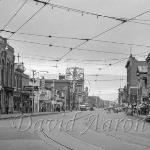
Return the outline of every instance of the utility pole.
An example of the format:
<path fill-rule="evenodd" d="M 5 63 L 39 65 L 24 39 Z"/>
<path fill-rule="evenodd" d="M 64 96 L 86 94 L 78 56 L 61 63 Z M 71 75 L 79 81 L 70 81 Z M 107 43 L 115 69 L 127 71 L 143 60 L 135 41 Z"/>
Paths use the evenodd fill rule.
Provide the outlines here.
<path fill-rule="evenodd" d="M 64 116 L 65 114 L 66 109 L 66 105 L 67 93 L 67 87 L 65 85 L 64 92 L 65 103 L 64 106 Z"/>
<path fill-rule="evenodd" d="M 34 83 L 35 78 L 36 70 L 32 70 L 33 83 Z"/>
<path fill-rule="evenodd" d="M 18 60 L 18 64 L 19 63 L 19 59 L 21 56 L 20 57 L 19 52 L 17 56 Z"/>
<path fill-rule="evenodd" d="M 35 78 L 36 70 L 32 70 L 33 83 L 32 90 L 32 114 L 34 111 L 34 88 Z"/>
<path fill-rule="evenodd" d="M 55 104 L 55 82 L 53 78 L 53 86 L 52 84 L 53 88 L 53 92 L 52 90 L 53 94 L 52 92 L 53 97 L 53 101 Z M 53 111 L 55 111 L 55 105 L 53 105 L 52 109 L 53 107 Z"/>

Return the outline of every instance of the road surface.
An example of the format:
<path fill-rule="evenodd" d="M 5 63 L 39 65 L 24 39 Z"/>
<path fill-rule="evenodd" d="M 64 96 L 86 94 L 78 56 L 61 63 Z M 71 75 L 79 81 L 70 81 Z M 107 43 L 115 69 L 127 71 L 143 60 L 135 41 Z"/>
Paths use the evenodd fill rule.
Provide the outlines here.
<path fill-rule="evenodd" d="M 87 111 L 81 112 L 75 111 L 63 114 L 57 114 L 41 116 L 31 117 L 27 117 L 5 120 L 0 120 L 0 150 L 28 150 L 26 149 L 35 150 L 150 150 L 150 141 L 149 143 L 150 136 L 150 124 L 139 120 L 133 117 L 129 117 L 122 113 L 108 113 L 102 109 L 98 109 L 94 111 Z"/>

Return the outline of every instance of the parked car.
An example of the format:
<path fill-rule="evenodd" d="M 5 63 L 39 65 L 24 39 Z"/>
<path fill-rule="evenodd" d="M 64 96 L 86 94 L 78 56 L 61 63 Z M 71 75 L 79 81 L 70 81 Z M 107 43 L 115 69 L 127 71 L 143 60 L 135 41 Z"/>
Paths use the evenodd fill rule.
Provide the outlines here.
<path fill-rule="evenodd" d="M 86 105 L 86 110 L 90 110 L 90 106 L 88 105 Z"/>
<path fill-rule="evenodd" d="M 148 115 L 147 117 L 146 115 L 145 121 L 150 122 L 150 115 Z"/>
<path fill-rule="evenodd" d="M 91 105 L 90 110 L 90 111 L 94 111 L 94 109 Z"/>
<path fill-rule="evenodd" d="M 114 113 L 122 112 L 122 108 L 121 107 L 117 107 L 113 109 Z"/>
<path fill-rule="evenodd" d="M 148 105 L 143 103 L 144 104 L 141 104 L 137 107 L 138 111 L 139 114 L 143 115 L 147 115 L 149 112 L 149 106 Z"/>
<path fill-rule="evenodd" d="M 80 111 L 86 111 L 87 109 L 86 110 L 86 105 L 80 105 Z"/>
<path fill-rule="evenodd" d="M 129 115 L 133 115 L 132 109 L 130 108 L 129 107 L 126 111 L 126 114 Z"/>

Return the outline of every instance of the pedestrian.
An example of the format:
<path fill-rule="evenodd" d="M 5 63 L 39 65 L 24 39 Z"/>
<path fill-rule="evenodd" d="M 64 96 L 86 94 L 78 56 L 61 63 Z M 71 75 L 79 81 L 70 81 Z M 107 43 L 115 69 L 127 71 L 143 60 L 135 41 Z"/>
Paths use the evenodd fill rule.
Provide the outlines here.
<path fill-rule="evenodd" d="M 133 116 L 134 105 L 132 103 L 131 108 L 132 111 L 131 114 Z"/>
<path fill-rule="evenodd" d="M 118 107 L 116 110 L 117 114 L 118 112 Z"/>
<path fill-rule="evenodd" d="M 6 107 L 6 114 L 8 114 L 8 109 L 9 109 L 7 104 Z"/>

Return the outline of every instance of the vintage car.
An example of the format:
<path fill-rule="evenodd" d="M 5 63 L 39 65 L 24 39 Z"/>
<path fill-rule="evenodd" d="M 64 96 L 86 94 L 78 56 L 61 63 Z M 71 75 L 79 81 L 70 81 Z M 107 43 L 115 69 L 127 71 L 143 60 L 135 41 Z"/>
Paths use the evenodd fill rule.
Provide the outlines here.
<path fill-rule="evenodd" d="M 82 104 L 81 106 L 80 104 L 80 111 L 86 111 L 87 109 L 86 110 L 86 105 Z"/>

